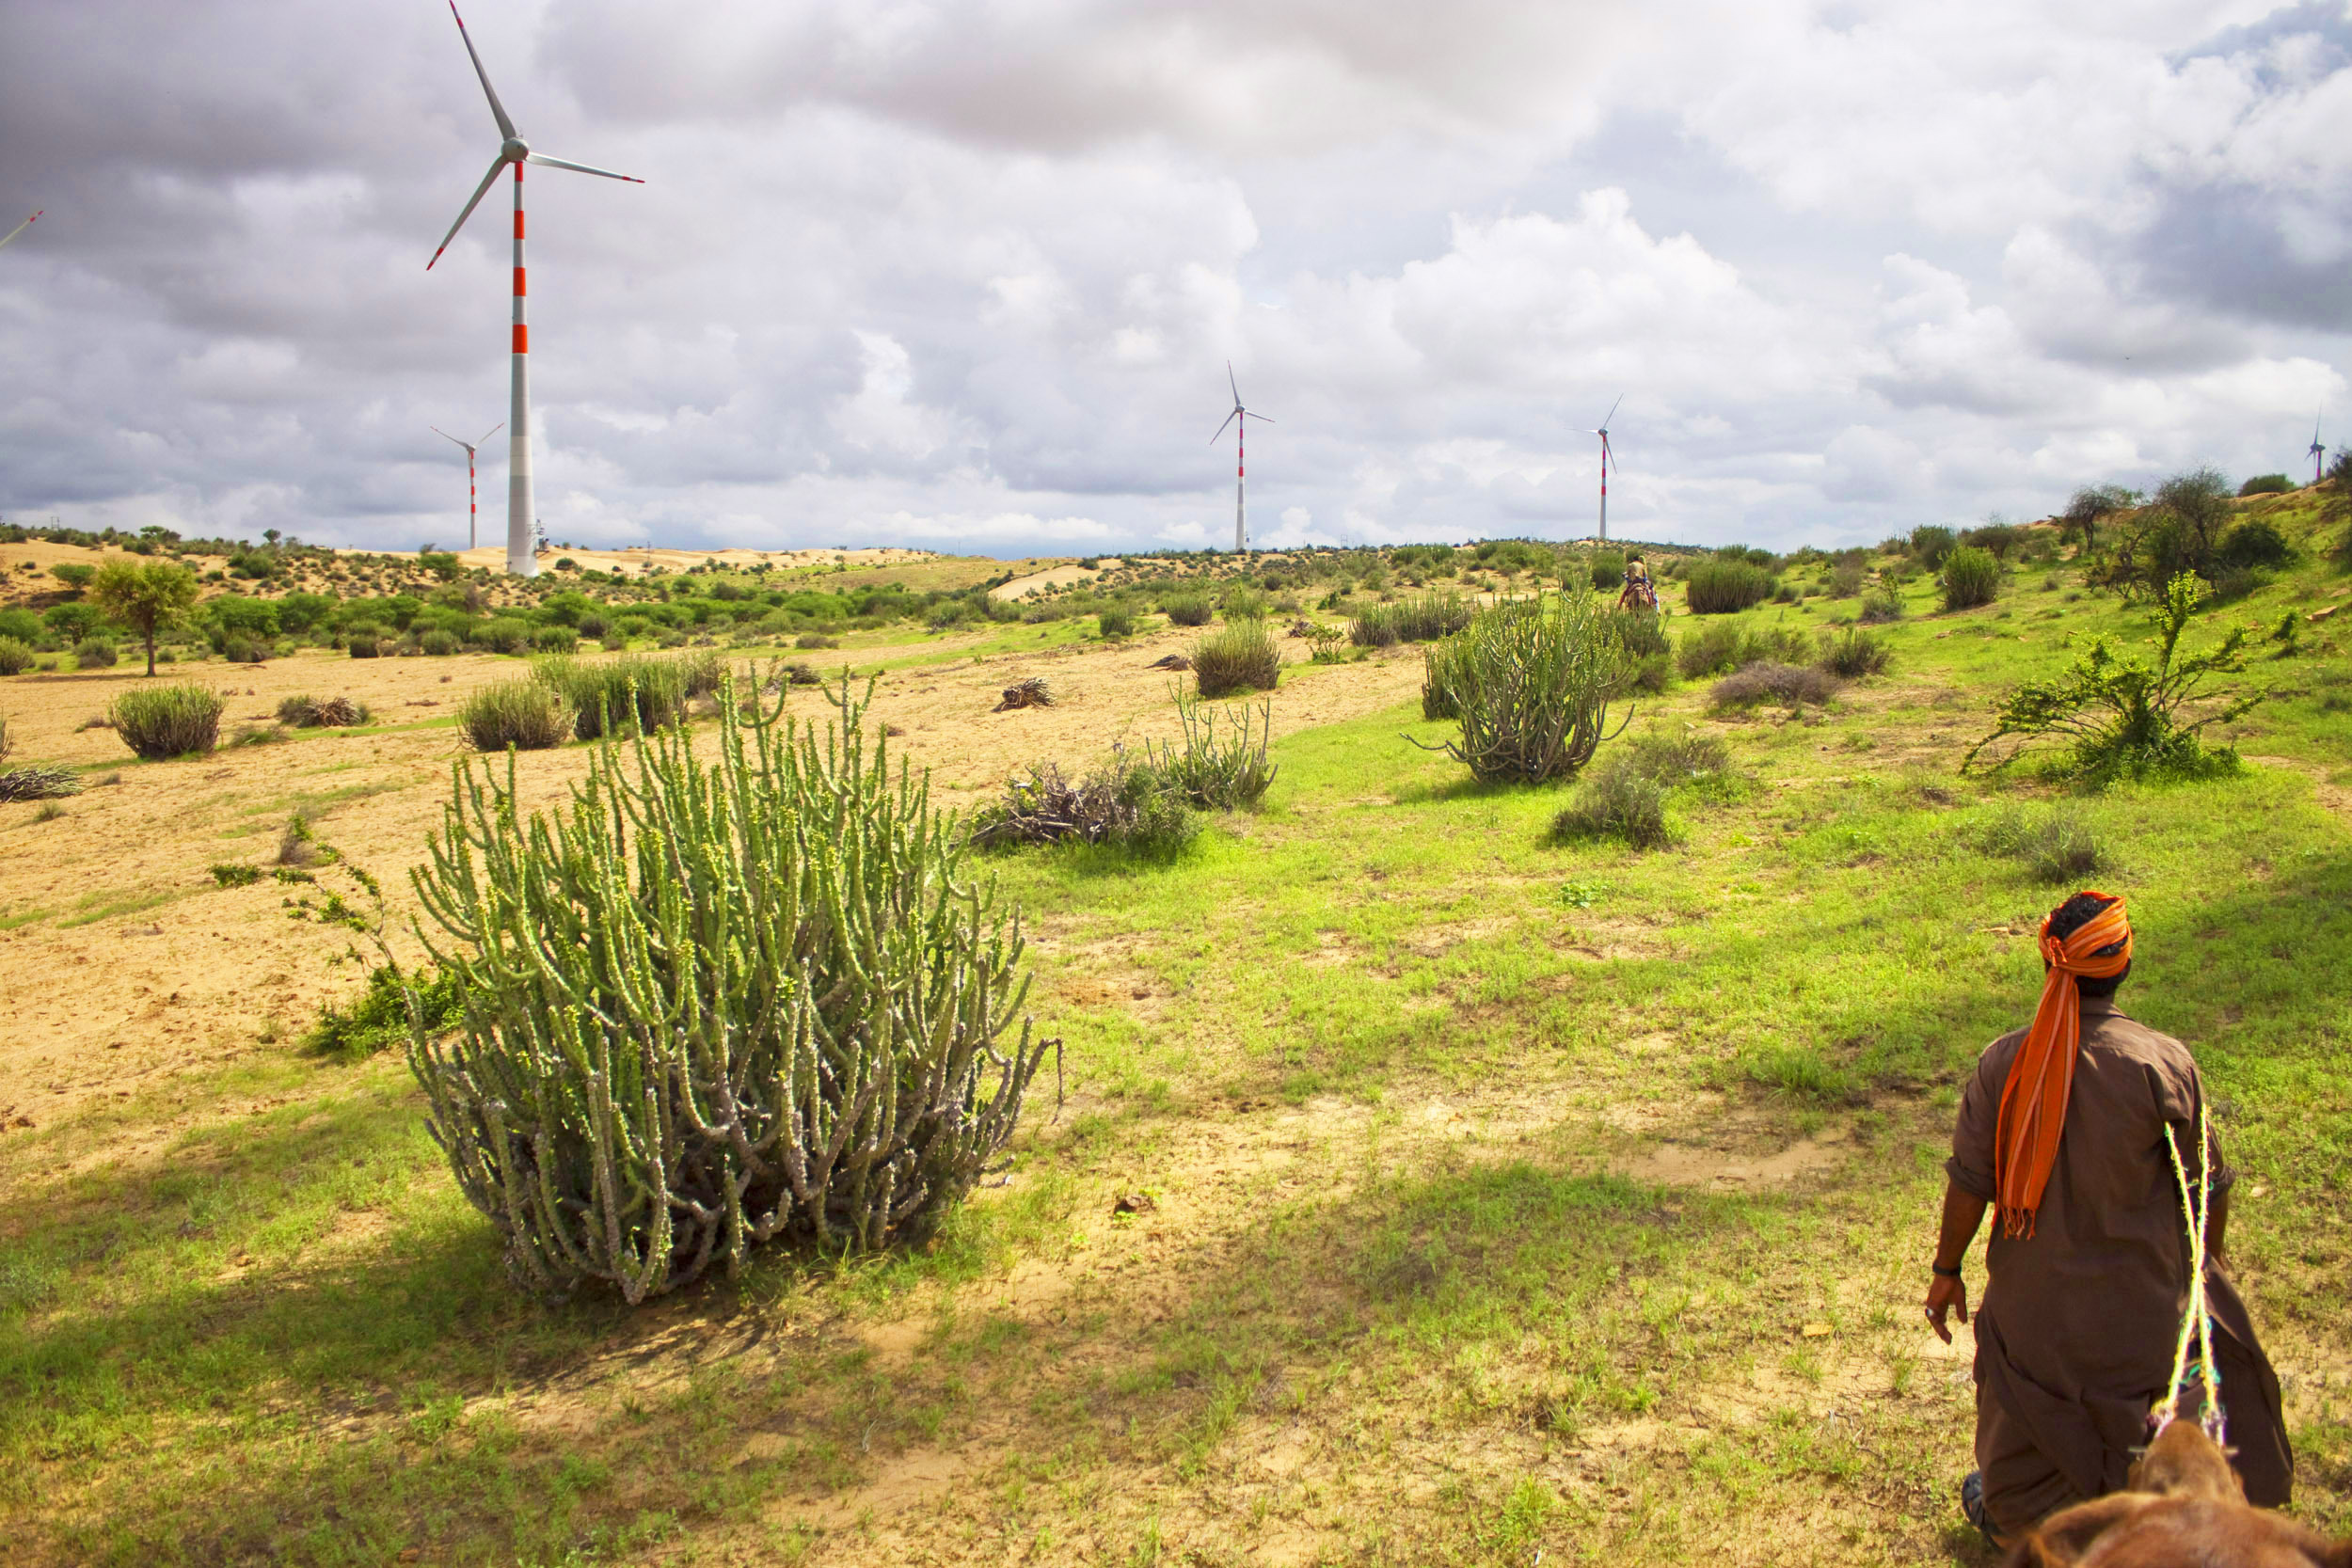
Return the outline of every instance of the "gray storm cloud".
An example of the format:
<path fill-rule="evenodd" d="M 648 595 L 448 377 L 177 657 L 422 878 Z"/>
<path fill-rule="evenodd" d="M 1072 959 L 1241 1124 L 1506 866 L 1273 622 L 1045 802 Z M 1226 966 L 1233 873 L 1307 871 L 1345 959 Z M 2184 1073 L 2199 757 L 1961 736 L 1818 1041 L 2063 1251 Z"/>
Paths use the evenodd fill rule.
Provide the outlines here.
<path fill-rule="evenodd" d="M 904 543 L 1002 552 L 1212 544 L 1230 531 L 1231 445 L 1213 447 L 1227 359 L 1277 424 L 1251 436 L 1253 517 L 1268 543 L 1583 533 L 1593 516 L 1594 454 L 1581 433 L 1622 390 L 1612 525 L 1629 535 L 1786 544 L 1872 538 L 1919 523 L 2047 511 L 2073 486 L 2212 461 L 2240 473 L 2296 467 L 2314 410 L 2344 411 L 2352 27 L 2343 6 L 1672 7 L 1375 3 L 647 5 L 553 0 L 469 9 L 468 21 L 509 110 L 543 150 L 645 176 L 643 188 L 547 171 L 530 182 L 541 509 L 552 534 L 583 542 Z M 422 265 L 497 144 L 445 7 L 316 8 L 246 0 L 23 0 L 0 13 L 0 202 L 49 212 L 0 261 L 0 514 L 407 546 L 462 527 L 463 463 L 426 426 L 485 425 L 504 413 L 505 257 L 494 201 L 429 276 Z"/>

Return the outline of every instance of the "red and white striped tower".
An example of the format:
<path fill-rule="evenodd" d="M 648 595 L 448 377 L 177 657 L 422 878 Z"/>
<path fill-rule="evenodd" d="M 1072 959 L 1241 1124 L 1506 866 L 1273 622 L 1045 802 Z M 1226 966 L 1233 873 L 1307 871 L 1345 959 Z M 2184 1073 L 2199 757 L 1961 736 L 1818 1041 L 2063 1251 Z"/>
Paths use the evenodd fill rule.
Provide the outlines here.
<path fill-rule="evenodd" d="M 1622 393 L 1612 407 L 1602 425 L 1587 432 L 1600 437 L 1599 524 L 1598 538 L 1605 543 L 1608 537 L 1606 521 L 1608 471 L 1613 461 L 1613 454 L 1611 447 L 1609 424 L 1622 400 Z"/>
<path fill-rule="evenodd" d="M 1232 408 L 1212 439 L 1212 443 L 1220 438 L 1226 425 L 1235 425 L 1237 436 L 1235 550 L 1238 554 L 1247 552 L 1246 508 L 1246 428 L 1248 418 L 1259 418 L 1262 422 L 1274 422 L 1248 411 L 1240 399 L 1229 361 L 1229 382 L 1234 400 Z"/>
<path fill-rule="evenodd" d="M 518 159 L 514 165 L 513 314 L 511 358 L 509 513 L 507 537 L 507 572 L 531 578 L 538 573 L 533 544 L 534 501 L 531 457 L 523 187 L 524 163 Z"/>
<path fill-rule="evenodd" d="M 520 136 L 493 89 L 453 1 L 452 10 L 502 138 L 496 159 L 435 254 L 436 261 L 506 166 L 514 166 L 513 313 L 511 351 L 509 514 L 506 567 L 512 575 L 535 576 L 535 514 L 531 460 L 523 191 L 524 164 L 538 164 L 642 184 L 635 177 L 539 154 Z"/>
<path fill-rule="evenodd" d="M 476 455 L 478 448 L 504 425 L 495 425 L 477 442 L 467 442 L 435 427 L 429 427 L 464 450 L 469 458 L 469 549 L 478 547 L 478 508 L 476 480 Z"/>
<path fill-rule="evenodd" d="M 1235 553 L 1245 553 L 1247 548 L 1245 499 L 1246 485 L 1246 416 L 1237 423 L 1237 467 Z"/>

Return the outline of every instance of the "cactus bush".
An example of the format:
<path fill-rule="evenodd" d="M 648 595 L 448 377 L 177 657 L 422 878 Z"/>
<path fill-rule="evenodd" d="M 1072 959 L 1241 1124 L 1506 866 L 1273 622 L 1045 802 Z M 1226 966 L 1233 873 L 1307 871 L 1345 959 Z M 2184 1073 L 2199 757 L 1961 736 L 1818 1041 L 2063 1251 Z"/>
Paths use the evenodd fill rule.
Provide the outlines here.
<path fill-rule="evenodd" d="M 431 927 L 419 927 L 438 973 L 453 976 L 463 1018 L 444 1039 L 416 1020 L 408 1058 L 462 1191 L 501 1231 L 516 1279 L 545 1291 L 606 1281 L 630 1303 L 676 1288 L 770 1242 L 844 1253 L 921 1236 L 968 1190 L 1009 1139 L 1044 1048 L 1022 1018 L 1017 1041 L 999 1048 L 1026 997 L 1020 920 L 997 908 L 993 890 L 961 879 L 961 825 L 930 807 L 927 779 L 895 773 L 845 678 L 822 724 L 786 720 L 781 703 L 745 718 L 732 688 L 720 706 L 716 753 L 704 762 L 678 727 L 603 741 L 565 810 L 522 816 L 513 768 L 457 766 L 453 800 L 414 881 Z"/>
<path fill-rule="evenodd" d="M 1455 718 L 1461 736 L 1440 748 L 1469 767 L 1479 782 L 1539 782 L 1574 776 L 1602 741 L 1610 703 L 1624 691 L 1630 660 L 1601 603 L 1584 592 L 1505 601 L 1480 611 L 1466 629 L 1432 647 L 1426 656 L 1423 715 Z"/>

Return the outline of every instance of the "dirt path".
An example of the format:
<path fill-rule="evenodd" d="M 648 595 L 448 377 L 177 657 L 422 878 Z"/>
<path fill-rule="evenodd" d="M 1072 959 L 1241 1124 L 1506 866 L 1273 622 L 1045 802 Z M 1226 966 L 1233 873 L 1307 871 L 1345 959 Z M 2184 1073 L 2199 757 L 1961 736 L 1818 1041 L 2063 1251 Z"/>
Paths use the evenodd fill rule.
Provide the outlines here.
<path fill-rule="evenodd" d="M 364 971 L 346 960 L 355 934 L 299 916 L 352 884 L 330 868 L 315 885 L 276 879 L 279 838 L 295 814 L 388 888 L 398 930 L 413 907 L 406 878 L 441 817 L 452 763 L 466 752 L 452 726 L 357 734 L 309 732 L 282 744 L 227 747 L 210 756 L 142 765 L 110 729 L 80 727 L 141 676 L 117 672 L 16 678 L 0 689 L 22 758 L 95 767 L 87 790 L 45 822 L 33 803 L 0 806 L 0 956 L 9 978 L 0 1001 L 0 1128 L 50 1121 L 99 1098 L 119 1098 L 259 1051 L 286 1050 L 327 1001 L 354 993 Z M 1119 744 L 1179 734 L 1168 673 L 1145 666 L 1191 641 L 1188 633 L 959 661 L 893 673 L 878 683 L 873 719 L 902 729 L 893 752 L 933 771 L 935 798 L 948 807 L 968 808 L 1017 768 L 1044 758 L 1083 769 Z M 269 727 L 282 697 L 348 695 L 369 704 L 380 724 L 422 723 L 451 716 L 471 689 L 526 673 L 520 661 L 485 657 L 363 660 L 311 652 L 259 666 L 180 666 L 175 673 L 232 691 L 223 739 L 241 727 Z M 1396 705 L 1419 688 L 1419 660 L 1395 657 L 1294 671 L 1270 703 L 1276 734 L 1333 722 Z M 587 751 L 575 747 L 523 755 L 517 775 L 527 806 L 554 803 L 586 769 Z M 1060 699 L 1052 708 L 990 713 L 1004 685 L 1030 673 L 1047 676 Z M 214 864 L 258 865 L 262 879 L 245 888 L 217 885 Z M 793 710 L 816 718 L 828 712 L 813 689 L 790 697 Z"/>

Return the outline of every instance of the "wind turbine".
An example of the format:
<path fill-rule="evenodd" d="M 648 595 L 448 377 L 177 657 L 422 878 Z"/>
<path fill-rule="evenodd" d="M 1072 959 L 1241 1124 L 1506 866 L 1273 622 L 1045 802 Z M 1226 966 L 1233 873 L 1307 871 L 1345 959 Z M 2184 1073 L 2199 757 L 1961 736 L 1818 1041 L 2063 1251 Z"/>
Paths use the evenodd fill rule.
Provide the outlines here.
<path fill-rule="evenodd" d="M 475 481 L 475 459 L 478 447 L 485 443 L 502 425 L 495 425 L 477 442 L 468 443 L 435 427 L 427 427 L 463 448 L 469 459 L 469 550 L 477 546 L 477 509 Z"/>
<path fill-rule="evenodd" d="M 1232 410 L 1212 439 L 1212 444 L 1221 437 L 1224 429 L 1229 425 L 1236 426 L 1237 445 L 1235 553 L 1245 553 L 1247 546 L 1245 499 L 1246 472 L 1246 425 L 1248 419 L 1257 419 L 1263 423 L 1276 422 L 1247 410 L 1240 397 L 1229 360 L 1229 382 L 1234 400 Z"/>
<path fill-rule="evenodd" d="M 0 238 L 0 248 L 13 241 L 42 214 L 42 211 L 37 211 L 21 223 L 4 238 Z"/>
<path fill-rule="evenodd" d="M 2316 415 L 2313 438 L 2307 454 L 2312 459 L 2314 466 L 2314 484 L 2320 483 L 2324 471 L 2325 448 L 2319 437 L 2320 424 Z"/>
<path fill-rule="evenodd" d="M 638 178 L 535 153 L 519 135 L 498 98 L 452 0 L 453 14 L 502 138 L 501 147 L 485 177 L 428 263 L 429 272 L 504 168 L 512 165 L 514 177 L 513 295 L 513 332 L 511 351 L 509 512 L 507 544 L 507 572 L 525 577 L 538 575 L 533 546 L 535 515 L 531 458 L 524 251 L 523 175 L 525 165 L 540 165 L 642 184 Z"/>
<path fill-rule="evenodd" d="M 1604 544 L 1607 540 L 1607 481 L 1609 468 L 1613 462 L 1608 425 L 1623 397 L 1621 392 L 1619 399 L 1614 402 L 1601 426 L 1584 432 L 1600 437 L 1599 528 L 1598 538 Z"/>

